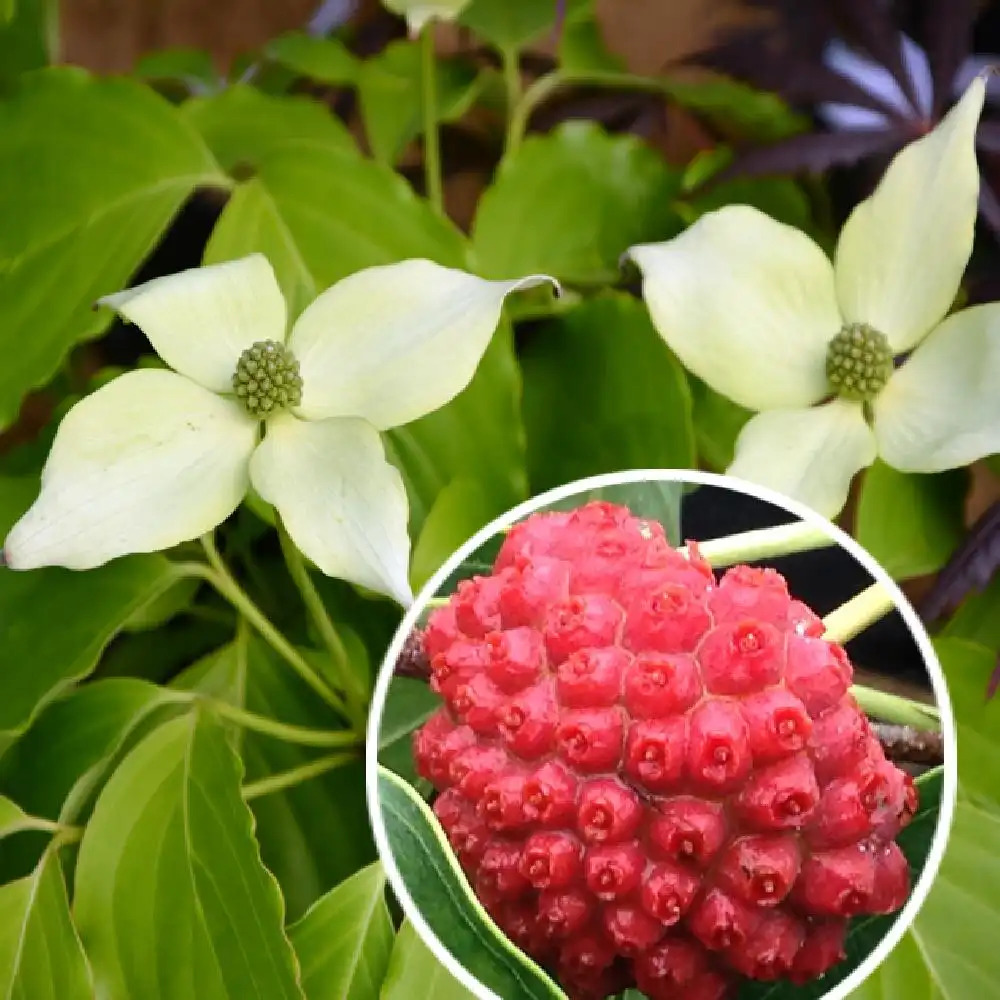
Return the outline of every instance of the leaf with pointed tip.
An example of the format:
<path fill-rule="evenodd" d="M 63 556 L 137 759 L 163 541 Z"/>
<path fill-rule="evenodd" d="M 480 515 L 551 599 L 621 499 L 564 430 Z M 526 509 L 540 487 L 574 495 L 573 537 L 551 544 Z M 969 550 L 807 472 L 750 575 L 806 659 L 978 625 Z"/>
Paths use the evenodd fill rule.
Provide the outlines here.
<path fill-rule="evenodd" d="M 455 979 L 433 954 L 417 933 L 412 924 L 407 921 L 400 928 L 392 953 L 389 967 L 379 1000 L 478 1000 L 475 996 Z"/>
<path fill-rule="evenodd" d="M 242 766 L 226 738 L 225 731 L 210 715 L 196 711 L 160 726 L 131 752 L 102 791 L 83 838 L 77 862 L 74 905 L 77 925 L 92 962 L 98 995 L 119 1000 L 138 996 L 148 1000 L 239 1000 L 258 996 L 270 1000 L 305 1000 L 297 980 L 296 960 L 283 929 L 283 904 L 275 880 L 263 866 L 253 834 L 253 818 L 241 795 Z"/>
<path fill-rule="evenodd" d="M 303 31 L 291 31 L 274 39 L 266 46 L 265 55 L 300 75 L 328 85 L 351 85 L 356 82 L 362 63 L 339 39 L 315 36 Z"/>
<path fill-rule="evenodd" d="M 381 864 L 376 862 L 357 873 L 318 900 L 300 920 L 289 928 L 289 934 L 301 967 L 302 985 L 308 1000 L 375 1000 L 385 977 L 393 947 L 394 932 L 385 896 L 385 877 Z"/>
<path fill-rule="evenodd" d="M 92 1000 L 94 992 L 83 948 L 71 920 L 66 890 L 57 853 L 47 851 L 31 875 L 0 887 L 0 995 L 7 1000 Z"/>

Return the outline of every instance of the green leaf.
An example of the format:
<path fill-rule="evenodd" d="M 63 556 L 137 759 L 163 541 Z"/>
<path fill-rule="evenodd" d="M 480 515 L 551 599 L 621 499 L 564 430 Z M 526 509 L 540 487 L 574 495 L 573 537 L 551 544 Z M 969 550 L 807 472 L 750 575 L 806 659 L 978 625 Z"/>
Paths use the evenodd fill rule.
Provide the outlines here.
<path fill-rule="evenodd" d="M 395 677 L 391 683 L 380 720 L 379 745 L 379 759 L 382 764 L 412 784 L 418 781 L 413 759 L 411 738 L 413 731 L 423 724 L 441 705 L 440 697 L 432 691 L 426 682 L 403 677 Z"/>
<path fill-rule="evenodd" d="M 378 781 L 379 799 L 391 853 L 412 899 L 430 928 L 461 964 L 480 982 L 506 1000 L 564 1000 L 564 995 L 538 966 L 516 948 L 491 921 L 469 887 L 433 814 L 412 788 L 387 769 L 380 767 Z"/>
<path fill-rule="evenodd" d="M 469 478 L 457 478 L 441 490 L 428 514 L 414 548 L 411 560 L 410 578 L 414 590 L 419 590 L 443 564 L 449 556 L 489 521 L 494 510 L 477 481 Z"/>
<path fill-rule="evenodd" d="M 0 0 L 0 28 L 6 27 L 15 17 L 17 10 L 17 0 Z"/>
<path fill-rule="evenodd" d="M 963 602 L 954 616 L 948 622 L 942 631 L 943 636 L 968 640 L 995 652 L 1000 651 L 1000 574 L 997 574 L 982 592 L 970 594 Z"/>
<path fill-rule="evenodd" d="M 280 36 L 269 43 L 264 52 L 268 57 L 300 75 L 328 85 L 348 85 L 356 82 L 361 63 L 339 39 L 318 37 L 299 31 L 293 31 Z"/>
<path fill-rule="evenodd" d="M 82 946 L 71 920 L 66 890 L 56 852 L 46 852 L 35 871 L 29 876 L 0 887 L 0 995 L 11 1000 L 92 1000 L 94 992 Z"/>
<path fill-rule="evenodd" d="M 59 68 L 26 77 L 17 95 L 0 103 L 0 276 L 0 300 L 6 361 L 0 374 L 0 428 L 14 420 L 24 393 L 49 381 L 74 343 L 97 334 L 111 321 L 110 310 L 92 311 L 97 297 L 124 287 L 182 204 L 197 186 L 227 183 L 199 138 L 168 103 L 137 82 L 120 79 L 95 80 L 79 70 Z"/>
<path fill-rule="evenodd" d="M 69 685 L 92 672 L 109 642 L 132 617 L 159 597 L 180 578 L 177 568 L 161 555 L 140 555 L 118 560 L 87 573 L 56 569 L 16 572 L 0 569 L 0 647 L 3 651 L 4 670 L 0 682 L 0 753 L 26 728 L 41 707 Z M 4 536 L 38 491 L 34 477 L 12 479 L 0 478 L 0 537 Z"/>
<path fill-rule="evenodd" d="M 408 144 L 423 132 L 422 105 L 421 56 L 419 43 L 401 40 L 390 44 L 378 55 L 363 62 L 358 78 L 360 105 L 366 132 L 373 154 L 378 161 L 391 165 L 397 162 Z M 474 67 L 459 60 L 438 58 L 435 64 L 438 121 L 449 122 L 460 120 L 474 103 L 481 89 L 482 80 Z"/>
<path fill-rule="evenodd" d="M 0 788 L 32 813 L 55 820 L 74 820 L 107 773 L 108 768 L 137 728 L 168 703 L 161 688 L 129 677 L 96 681 L 70 691 L 46 705 L 29 728 L 0 759 Z"/>
<path fill-rule="evenodd" d="M 29 830 L 37 830 L 48 831 L 52 829 L 50 823 L 25 813 L 23 809 L 12 800 L 0 795 L 0 839 L 21 832 Z"/>
<path fill-rule="evenodd" d="M 733 461 L 736 440 L 743 427 L 753 414 L 715 391 L 696 377 L 689 375 L 688 379 L 693 405 L 693 421 L 699 457 L 711 468 L 717 471 L 724 471 Z"/>
<path fill-rule="evenodd" d="M 21 74 L 46 66 L 50 60 L 50 54 L 54 47 L 54 37 L 58 11 L 52 0 L 1 0 L 0 5 L 0 94 L 6 92 Z M 8 17 L 4 18 L 4 1 Z"/>
<path fill-rule="evenodd" d="M 621 294 L 609 294 L 590 300 L 537 327 L 523 343 L 524 398 L 523 409 L 528 438 L 528 463 L 533 489 L 537 492 L 593 474 L 633 468 L 688 468 L 696 462 L 690 395 L 684 371 L 654 329 L 642 302 Z"/>
<path fill-rule="evenodd" d="M 860 496 L 855 533 L 857 539 L 895 579 L 905 579 L 934 572 L 942 567 L 964 537 L 964 505 L 968 484 L 966 470 L 956 470 L 936 475 L 904 474 L 878 461 L 865 473 Z"/>
<path fill-rule="evenodd" d="M 678 545 L 682 542 L 680 525 L 682 500 L 686 486 L 684 482 L 665 480 L 640 480 L 633 482 L 622 482 L 580 491 L 544 506 L 541 510 L 572 510 L 592 501 L 604 501 L 626 506 L 635 516 L 657 521 L 662 525 L 671 544 Z"/>
<path fill-rule="evenodd" d="M 283 904 L 274 880 L 260 862 L 251 815 L 239 792 L 242 769 L 220 726 L 207 715 L 195 712 L 160 726 L 131 753 L 102 792 L 81 844 L 76 873 L 75 916 L 93 965 L 99 995 L 110 1000 L 185 998 L 243 1000 L 248 997 L 302 1000 L 293 952 L 282 928 Z"/>
<path fill-rule="evenodd" d="M 704 214 L 734 204 L 754 207 L 778 221 L 815 235 L 812 206 L 801 184 L 791 178 L 775 177 L 755 177 L 751 178 L 737 178 L 711 186 L 706 192 L 689 195 L 676 203 L 676 210 L 689 226 Z M 717 149 L 708 154 L 713 157 L 719 153 Z"/>
<path fill-rule="evenodd" d="M 602 33 L 601 25 L 596 16 L 594 0 L 582 0 L 575 6 L 575 12 L 568 12 L 559 41 L 559 65 L 562 72 L 571 76 L 576 73 L 621 73 L 627 70 L 623 59 L 609 50 Z"/>
<path fill-rule="evenodd" d="M 319 900 L 302 919 L 288 930 L 301 966 L 302 984 L 308 1000 L 374 1000 L 385 977 L 393 947 L 394 932 L 385 896 L 385 876 L 380 863 L 375 863 L 357 873 Z"/>
<path fill-rule="evenodd" d="M 500 50 L 515 51 L 535 40 L 547 30 L 554 31 L 557 7 L 556 0 L 474 0 L 459 17 L 459 22 Z M 568 0 L 568 16 L 573 16 L 578 8 L 587 5 L 587 0 Z"/>
<path fill-rule="evenodd" d="M 364 806 L 364 769 L 361 760 L 307 782 L 254 800 L 251 805 L 255 817 L 257 837 L 265 866 L 275 875 L 283 891 L 290 920 L 298 919 L 321 895 L 373 860 L 375 854 Z M 231 644 L 195 665 L 178 680 L 177 687 L 203 692 L 254 712 L 285 722 L 320 729 L 340 729 L 341 721 L 260 641 L 252 636 L 243 655 L 238 644 Z M 247 731 L 237 731 L 236 738 L 250 782 L 297 767 L 317 757 L 317 752 Z M 336 849 L 331 849 L 332 831 L 336 838 Z"/>
<path fill-rule="evenodd" d="M 397 936 L 388 971 L 379 1000 L 478 1000 L 475 996 L 457 981 L 443 966 L 424 943 L 412 925 L 408 921 L 403 923 Z"/>
<path fill-rule="evenodd" d="M 483 195 L 474 223 L 473 244 L 480 269 L 487 277 L 502 278 L 534 272 L 549 273 L 572 284 L 606 284 L 618 281 L 620 255 L 633 244 L 663 240 L 677 234 L 681 225 L 671 204 L 679 188 L 679 176 L 654 151 L 632 136 L 610 136 L 597 125 L 583 121 L 569 123 L 544 136 L 531 136 L 502 164 L 493 186 Z"/>
<path fill-rule="evenodd" d="M 138 60 L 133 69 L 133 75 L 140 79 L 151 82 L 179 82 L 184 84 L 188 90 L 218 89 L 223 84 L 211 54 L 205 50 L 186 47 L 172 47 L 144 54 Z"/>

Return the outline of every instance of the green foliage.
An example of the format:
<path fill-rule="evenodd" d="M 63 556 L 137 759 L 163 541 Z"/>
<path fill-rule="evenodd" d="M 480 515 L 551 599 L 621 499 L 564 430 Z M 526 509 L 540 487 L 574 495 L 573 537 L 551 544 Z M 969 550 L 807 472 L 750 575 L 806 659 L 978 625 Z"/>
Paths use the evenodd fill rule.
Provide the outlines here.
<path fill-rule="evenodd" d="M 536 40 L 548 29 L 554 29 L 557 5 L 556 0 L 473 0 L 460 16 L 460 22 L 500 50 L 514 52 Z M 570 18 L 580 8 L 588 5 L 586 0 L 570 0 L 568 8 Z"/>

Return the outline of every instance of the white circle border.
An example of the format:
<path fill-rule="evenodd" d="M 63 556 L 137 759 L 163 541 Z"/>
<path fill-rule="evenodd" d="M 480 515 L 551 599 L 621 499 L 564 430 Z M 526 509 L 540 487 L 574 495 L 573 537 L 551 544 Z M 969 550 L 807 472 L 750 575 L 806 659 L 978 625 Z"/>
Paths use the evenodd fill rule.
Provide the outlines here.
<path fill-rule="evenodd" d="M 891 595 L 925 661 L 941 719 L 944 754 L 944 785 L 935 834 L 920 877 L 907 902 L 882 940 L 851 974 L 825 994 L 820 1000 L 844 1000 L 876 970 L 908 931 L 932 887 L 942 861 L 952 827 L 958 787 L 957 744 L 953 709 L 942 669 L 929 636 L 914 608 L 885 569 L 851 536 L 812 509 L 777 492 L 735 477 L 684 469 L 642 469 L 593 476 L 560 486 L 523 502 L 491 521 L 451 555 L 420 591 L 407 612 L 390 645 L 377 678 L 368 722 L 366 746 L 366 799 L 376 847 L 390 885 L 404 913 L 430 951 L 459 983 L 481 1000 L 504 1000 L 472 976 L 429 927 L 410 895 L 390 849 L 378 793 L 378 746 L 382 717 L 396 663 L 405 642 L 427 602 L 460 564 L 486 541 L 525 516 L 556 501 L 605 486 L 648 481 L 692 483 L 730 489 L 770 503 L 825 531 L 837 544 L 853 556 Z"/>

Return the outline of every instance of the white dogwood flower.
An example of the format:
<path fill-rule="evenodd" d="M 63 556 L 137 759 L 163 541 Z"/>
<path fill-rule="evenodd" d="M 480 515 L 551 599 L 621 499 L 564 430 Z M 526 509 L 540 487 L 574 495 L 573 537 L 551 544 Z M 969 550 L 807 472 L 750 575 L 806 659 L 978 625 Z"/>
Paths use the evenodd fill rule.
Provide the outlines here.
<path fill-rule="evenodd" d="M 170 370 L 142 369 L 119 376 L 73 406 L 60 425 L 42 474 L 41 495 L 6 537 L 3 559 L 14 570 L 53 565 L 86 570 L 125 554 L 162 550 L 212 530 L 235 510 L 251 486 L 277 510 L 294 542 L 323 572 L 409 602 L 407 500 L 399 471 L 386 461 L 379 431 L 407 423 L 446 404 L 468 384 L 498 323 L 504 299 L 510 292 L 551 280 L 535 276 L 509 281 L 489 281 L 421 259 L 371 268 L 349 276 L 321 294 L 298 318 L 286 339 L 287 307 L 269 262 L 260 254 L 159 278 L 101 300 L 141 328 Z"/>
<path fill-rule="evenodd" d="M 407 19 L 408 26 L 411 34 L 418 35 L 427 23 L 432 20 L 454 21 L 469 4 L 472 0 L 382 0 L 388 10 Z"/>
<path fill-rule="evenodd" d="M 879 457 L 902 472 L 934 472 L 967 464 L 1000 448 L 1000 303 L 974 307 L 948 316 L 972 249 L 979 182 L 974 142 L 984 99 L 984 81 L 978 78 L 938 127 L 897 154 L 874 194 L 855 208 L 841 233 L 833 264 L 809 237 L 747 206 L 730 206 L 709 214 L 671 242 L 634 247 L 629 253 L 643 273 L 643 290 L 655 327 L 684 364 L 720 393 L 759 413 L 742 430 L 730 472 L 797 498 L 831 517 L 843 507 L 853 475 Z"/>

